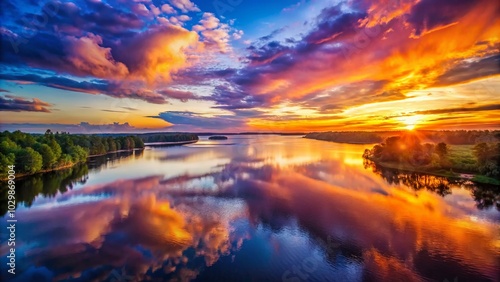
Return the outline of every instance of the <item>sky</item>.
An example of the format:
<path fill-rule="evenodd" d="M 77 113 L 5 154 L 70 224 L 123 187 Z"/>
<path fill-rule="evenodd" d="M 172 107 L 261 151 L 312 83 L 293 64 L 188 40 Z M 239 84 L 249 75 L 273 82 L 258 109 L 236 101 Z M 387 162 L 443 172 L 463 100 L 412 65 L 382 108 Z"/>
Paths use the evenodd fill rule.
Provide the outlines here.
<path fill-rule="evenodd" d="M 85 0 L 63 1 L 5 0 L 1 2 L 0 130 L 20 130 L 29 132 L 62 131 L 77 133 L 176 131 L 207 132 L 304 132 L 321 131 L 429 129 L 438 130 L 471 129 L 500 129 L 500 2 L 495 0 L 285 0 L 281 1 L 219 0 L 200 1 L 180 0 Z"/>

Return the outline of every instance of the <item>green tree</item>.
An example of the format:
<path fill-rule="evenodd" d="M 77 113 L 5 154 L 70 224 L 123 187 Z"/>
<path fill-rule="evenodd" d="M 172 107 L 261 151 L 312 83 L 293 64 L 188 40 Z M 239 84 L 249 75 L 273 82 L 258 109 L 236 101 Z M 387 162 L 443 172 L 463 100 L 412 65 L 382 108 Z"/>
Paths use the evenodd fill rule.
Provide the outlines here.
<path fill-rule="evenodd" d="M 8 170 L 9 170 L 8 166 L 10 165 L 14 165 L 15 163 L 15 155 L 12 153 L 6 155 L 1 152 L 0 153 L 0 173 L 2 176 L 7 174 Z"/>
<path fill-rule="evenodd" d="M 435 149 L 435 151 L 441 158 L 447 156 L 448 152 L 448 148 L 446 143 L 442 142 L 438 143 Z"/>
<path fill-rule="evenodd" d="M 16 167 L 19 166 L 21 167 L 21 172 L 34 173 L 39 171 L 42 169 L 43 163 L 42 157 L 40 154 L 30 147 L 26 148 L 20 149 L 16 155 Z"/>
<path fill-rule="evenodd" d="M 81 162 L 85 162 L 88 157 L 88 153 L 85 149 L 78 145 L 76 146 L 71 147 L 70 152 L 69 152 L 73 161 L 74 162 L 76 163 Z"/>
<path fill-rule="evenodd" d="M 59 160 L 62 154 L 62 149 L 60 145 L 59 145 L 55 139 L 52 139 L 46 144 L 50 147 L 54 154 L 54 158 L 57 160 L 55 161 Z"/>
<path fill-rule="evenodd" d="M 132 136 L 133 139 L 135 144 L 135 148 L 144 148 L 144 143 L 142 139 L 140 137 L 136 136 Z"/>
<path fill-rule="evenodd" d="M 37 150 L 40 154 L 42 156 L 43 164 L 43 168 L 45 169 L 49 169 L 53 167 L 57 162 L 58 158 L 57 160 L 56 156 L 51 148 L 46 144 L 41 144 Z"/>
<path fill-rule="evenodd" d="M 108 137 L 107 140 L 108 147 L 108 151 L 111 151 L 112 152 L 117 150 L 116 142 L 115 141 L 112 137 Z"/>
<path fill-rule="evenodd" d="M 19 149 L 19 146 L 13 141 L 10 138 L 6 137 L 0 142 L 0 152 L 4 153 L 5 154 L 9 153 L 13 153 Z"/>
<path fill-rule="evenodd" d="M 489 148 L 488 144 L 483 142 L 484 143 L 480 143 L 474 146 L 473 150 L 475 157 L 476 157 L 479 164 L 484 163 L 488 160 Z"/>

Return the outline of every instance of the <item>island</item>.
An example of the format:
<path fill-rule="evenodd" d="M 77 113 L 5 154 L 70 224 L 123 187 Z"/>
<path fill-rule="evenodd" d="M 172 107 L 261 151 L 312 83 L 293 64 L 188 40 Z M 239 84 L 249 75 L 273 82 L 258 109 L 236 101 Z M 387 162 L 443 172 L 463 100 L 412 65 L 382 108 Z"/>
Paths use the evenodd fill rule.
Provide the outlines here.
<path fill-rule="evenodd" d="M 422 143 L 421 138 L 417 132 L 406 132 L 399 135 L 386 138 L 385 141 L 372 147 L 371 149 L 366 149 L 363 154 L 363 158 L 383 167 L 409 171 L 420 172 L 434 175 L 459 178 L 466 178 L 476 182 L 496 185 L 500 185 L 500 169 L 499 165 L 500 161 L 500 142 L 479 142 L 473 145 L 450 145 L 444 142 L 434 143 Z M 464 134 L 470 137 L 473 133 Z M 497 133 L 494 135 L 498 138 L 500 135 Z"/>
<path fill-rule="evenodd" d="M 212 140 L 228 140 L 228 137 L 220 135 L 213 135 L 215 136 L 211 136 L 207 139 Z"/>

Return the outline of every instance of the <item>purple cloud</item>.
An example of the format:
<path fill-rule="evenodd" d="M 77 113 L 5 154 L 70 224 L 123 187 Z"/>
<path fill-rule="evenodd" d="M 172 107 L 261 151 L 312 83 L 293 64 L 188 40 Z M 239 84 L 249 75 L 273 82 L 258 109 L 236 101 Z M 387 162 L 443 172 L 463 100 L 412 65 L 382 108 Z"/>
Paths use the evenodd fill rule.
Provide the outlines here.
<path fill-rule="evenodd" d="M 5 95 L 4 97 L 0 96 L 0 111 L 5 111 L 22 112 L 26 111 L 33 112 L 40 112 L 49 113 L 51 112 L 47 107 L 53 106 L 51 104 L 40 100 L 41 99 L 33 98 L 31 101 L 25 98 L 17 96 L 11 95 Z"/>

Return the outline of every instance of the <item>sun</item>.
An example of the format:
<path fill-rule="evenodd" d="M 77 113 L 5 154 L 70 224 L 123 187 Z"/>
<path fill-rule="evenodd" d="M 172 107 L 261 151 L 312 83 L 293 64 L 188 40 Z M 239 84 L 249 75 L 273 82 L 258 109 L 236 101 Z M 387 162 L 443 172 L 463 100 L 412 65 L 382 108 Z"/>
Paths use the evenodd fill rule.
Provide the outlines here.
<path fill-rule="evenodd" d="M 411 131 L 412 130 L 415 128 L 415 124 L 409 124 L 405 126 L 406 129 Z"/>
<path fill-rule="evenodd" d="M 413 115 L 415 116 L 406 116 L 398 118 L 398 120 L 402 123 L 403 123 L 405 129 L 410 131 L 415 129 L 416 127 L 420 122 L 422 117 L 418 115 Z"/>

